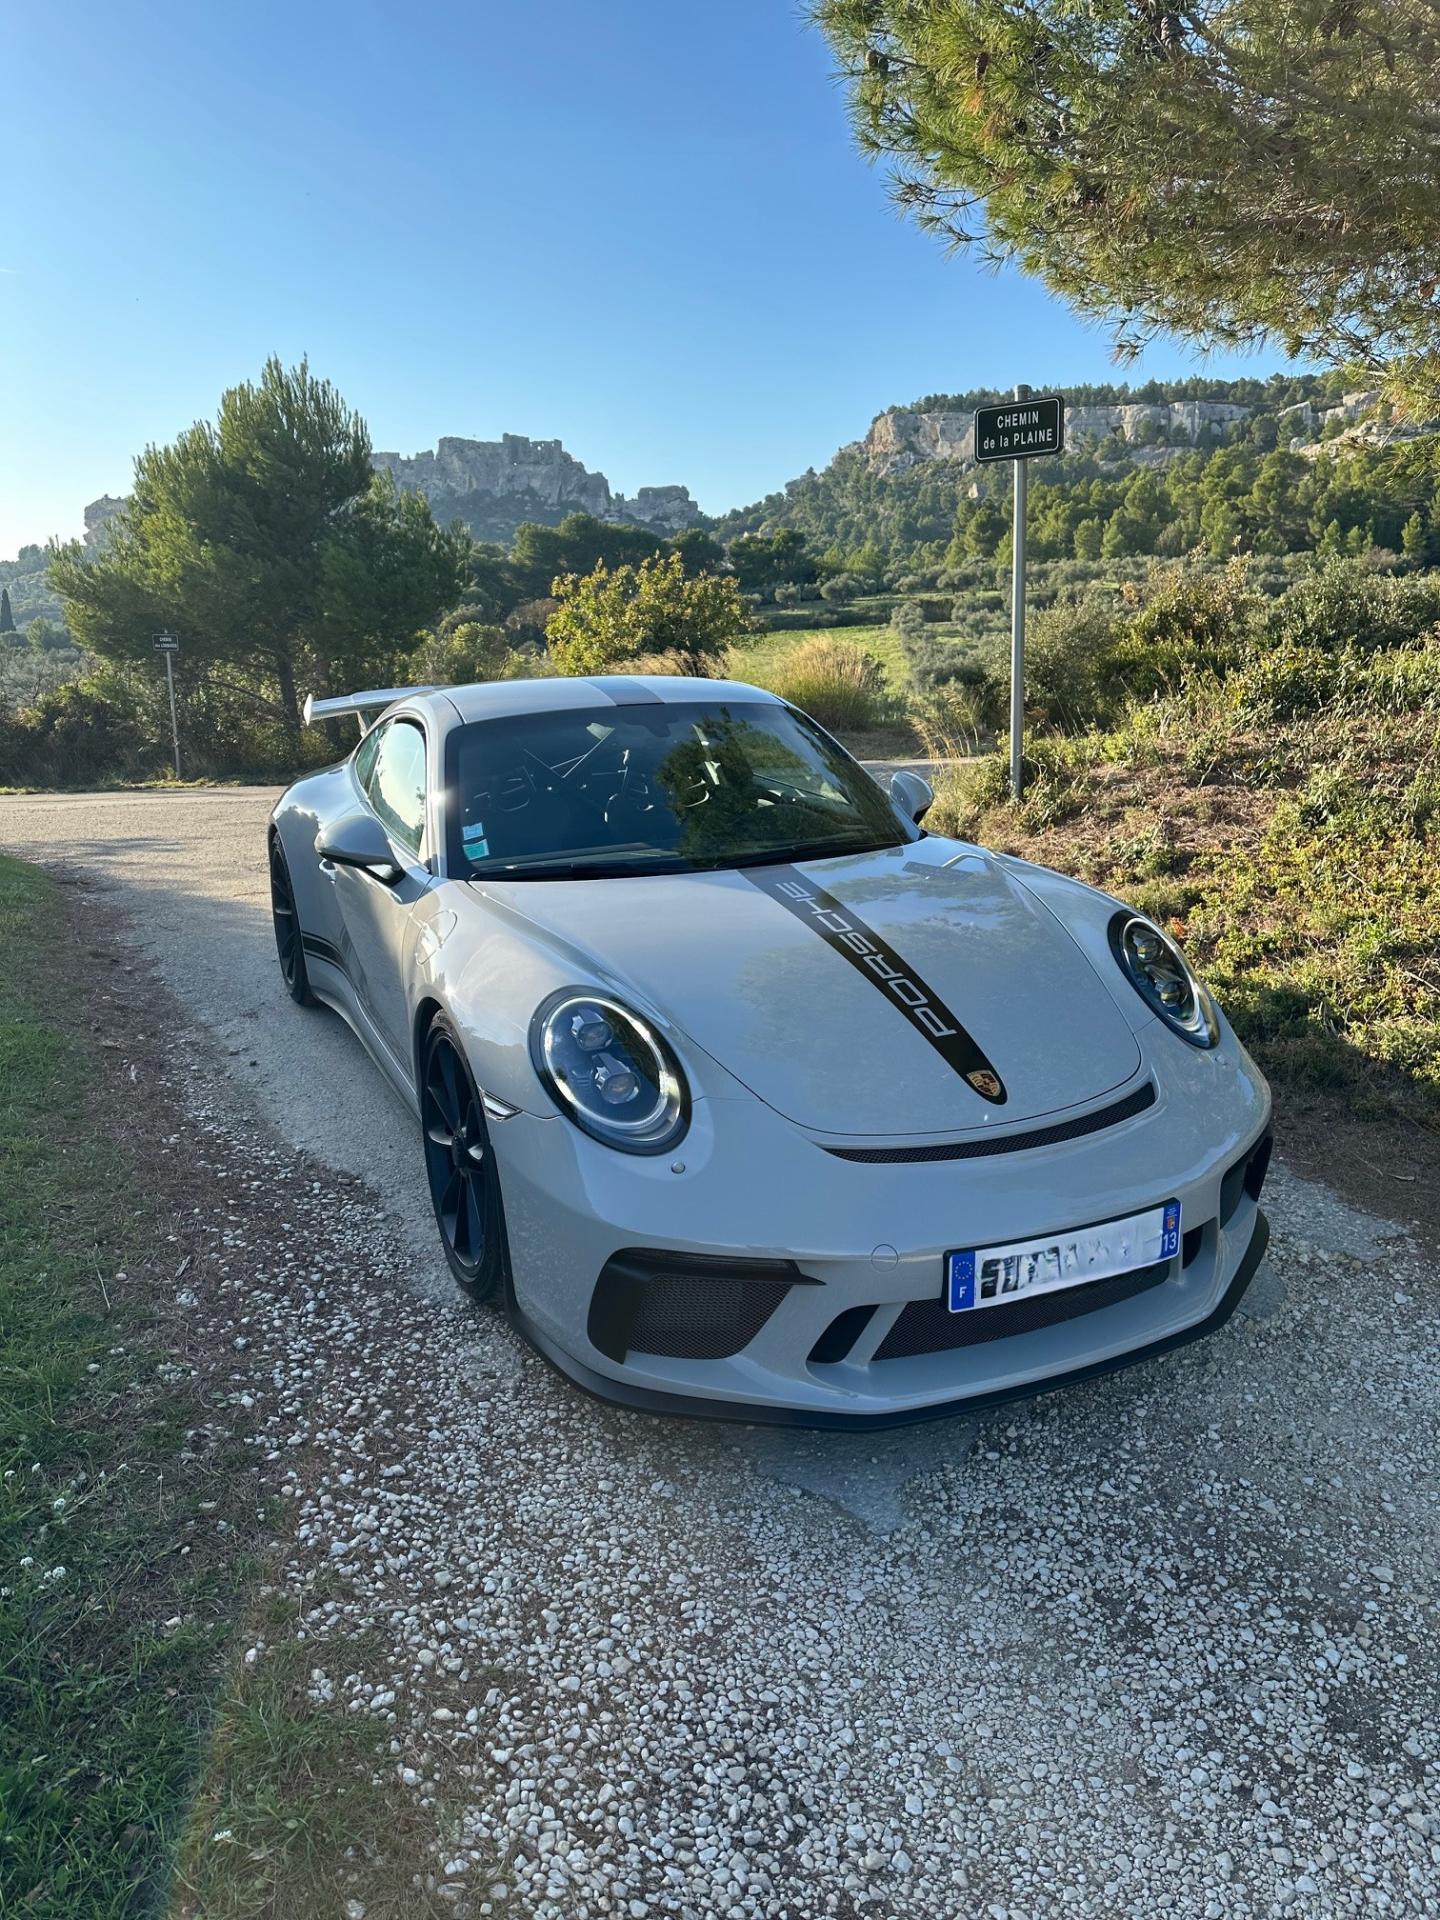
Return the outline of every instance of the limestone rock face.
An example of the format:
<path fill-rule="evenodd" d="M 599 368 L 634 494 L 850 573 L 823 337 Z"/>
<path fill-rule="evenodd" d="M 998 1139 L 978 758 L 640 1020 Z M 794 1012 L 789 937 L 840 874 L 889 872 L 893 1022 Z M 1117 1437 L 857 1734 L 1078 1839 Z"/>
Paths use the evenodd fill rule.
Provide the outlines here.
<path fill-rule="evenodd" d="M 126 504 L 126 498 L 106 495 L 88 504 L 84 509 L 84 544 L 91 548 L 99 548 L 105 544 L 108 524 Z"/>
<path fill-rule="evenodd" d="M 973 415 L 967 412 L 893 409 L 877 417 L 861 446 L 872 472 L 895 475 L 925 460 L 955 460 L 966 463 L 974 460 Z M 1165 403 L 1119 403 L 1066 409 L 1067 441 L 1072 442 L 1083 436 L 1119 434 L 1129 446 L 1138 440 L 1147 424 L 1200 442 L 1207 429 L 1248 417 L 1251 408 L 1235 403 L 1184 400 Z"/>
<path fill-rule="evenodd" d="M 642 487 L 632 502 L 612 491 L 604 473 L 593 473 L 564 449 L 561 441 L 506 434 L 497 442 L 443 436 L 435 448 L 406 458 L 395 452 L 378 452 L 373 455 L 375 467 L 392 473 L 400 487 L 424 492 L 442 524 L 458 517 L 480 539 L 508 541 L 522 520 L 536 520 L 551 524 L 578 510 L 608 521 L 641 525 L 667 535 L 699 522 L 701 514 L 685 486 Z"/>

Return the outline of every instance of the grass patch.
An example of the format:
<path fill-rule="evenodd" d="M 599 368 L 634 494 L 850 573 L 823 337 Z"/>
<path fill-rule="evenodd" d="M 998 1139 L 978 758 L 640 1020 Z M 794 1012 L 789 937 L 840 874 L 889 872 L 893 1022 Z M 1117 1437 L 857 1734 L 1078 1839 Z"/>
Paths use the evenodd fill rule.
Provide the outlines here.
<path fill-rule="evenodd" d="M 813 642 L 838 642 L 862 648 L 881 668 L 889 698 L 902 702 L 909 693 L 909 671 L 897 631 L 888 624 L 801 628 L 783 632 L 760 632 L 748 638 L 732 651 L 731 670 L 739 677 L 768 688 L 794 651 Z"/>
<path fill-rule="evenodd" d="M 729 676 L 782 694 L 839 735 L 848 748 L 860 758 L 909 757 L 922 749 L 912 710 L 909 671 L 898 633 L 888 624 L 803 629 L 758 633 L 731 649 L 722 670 Z M 827 657 L 834 662 L 849 653 L 869 658 L 877 672 L 872 678 L 846 666 L 839 671 L 816 671 Z"/>
<path fill-rule="evenodd" d="M 176 1551 L 200 1495 L 172 1444 L 159 1454 L 135 1443 L 154 1420 L 183 1433 L 206 1413 L 157 1363 L 149 1314 L 129 1303 L 123 1273 L 136 1245 L 135 1174 L 95 1108 L 88 1053 L 53 1013 L 67 999 L 53 962 L 65 949 L 65 923 L 53 883 L 33 869 L 0 857 L 0 1118 L 0 1794 L 0 1911 L 68 1919 L 140 1913 L 156 1897 L 198 1762 L 198 1728 L 214 1684 L 224 1620 L 208 1556 Z"/>
<path fill-rule="evenodd" d="M 453 1911 L 436 1890 L 433 1870 L 417 1869 L 436 1826 L 436 1814 L 424 1815 L 394 1777 L 394 1764 L 377 1761 L 375 1725 L 368 1716 L 318 1711 L 309 1691 L 311 1670 L 327 1657 L 324 1641 L 282 1642 L 253 1665 L 240 1665 L 221 1712 L 205 1786 L 180 1855 L 173 1906 L 178 1915 L 203 1920 L 303 1920 L 342 1914 L 351 1899 L 364 1909 L 368 1920 L 410 1920 Z M 355 1649 L 335 1656 L 355 1663 Z"/>

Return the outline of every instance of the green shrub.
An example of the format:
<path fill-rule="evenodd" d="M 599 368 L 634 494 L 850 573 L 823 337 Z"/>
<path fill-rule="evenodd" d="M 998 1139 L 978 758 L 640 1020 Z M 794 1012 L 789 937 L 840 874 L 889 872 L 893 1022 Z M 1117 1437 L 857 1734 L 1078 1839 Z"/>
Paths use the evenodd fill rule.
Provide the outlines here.
<path fill-rule="evenodd" d="M 1334 650 L 1349 646 L 1368 652 L 1401 647 L 1440 621 L 1440 573 L 1392 576 L 1377 572 L 1365 560 L 1335 557 L 1291 586 L 1274 604 L 1267 624 L 1270 635 L 1277 643 Z"/>
<path fill-rule="evenodd" d="M 86 784 L 89 779 L 133 779 L 150 777 L 157 769 L 158 746 L 132 706 L 116 698 L 97 677 L 87 681 L 73 681 L 47 693 L 23 713 L 0 722 L 0 784 L 53 785 Z"/>
<path fill-rule="evenodd" d="M 821 598 L 828 606 L 846 606 L 857 597 L 861 591 L 859 583 L 854 576 L 842 573 L 824 581 L 820 589 Z"/>
<path fill-rule="evenodd" d="M 770 669 L 762 684 L 830 730 L 858 731 L 877 725 L 883 717 L 885 684 L 882 670 L 871 654 L 858 644 L 829 636 L 819 636 L 799 643 Z"/>
<path fill-rule="evenodd" d="M 1410 645 L 1377 652 L 1365 663 L 1365 681 L 1368 704 L 1378 711 L 1440 711 L 1440 625 L 1429 629 Z"/>
<path fill-rule="evenodd" d="M 892 610 L 889 623 L 892 629 L 900 638 L 903 644 L 924 635 L 927 624 L 924 613 L 915 600 L 900 600 Z"/>
<path fill-rule="evenodd" d="M 911 702 L 912 718 L 927 755 L 938 760 L 973 753 L 982 735 L 1000 722 L 1001 708 L 998 691 L 987 680 L 975 685 L 957 681 L 938 685 Z"/>
<path fill-rule="evenodd" d="M 1239 709 L 1256 720 L 1276 721 L 1325 710 L 1334 699 L 1338 678 L 1336 657 L 1320 647 L 1286 640 L 1270 649 L 1253 651 L 1235 679 Z"/>
<path fill-rule="evenodd" d="M 1040 613 L 1027 630 L 1025 649 L 1025 689 L 1027 710 L 1039 712 L 1052 725 L 1075 728 L 1109 718 L 1117 700 L 1106 684 L 1106 668 L 1122 632 L 1113 606 L 1093 594 L 1080 601 L 1062 600 Z"/>

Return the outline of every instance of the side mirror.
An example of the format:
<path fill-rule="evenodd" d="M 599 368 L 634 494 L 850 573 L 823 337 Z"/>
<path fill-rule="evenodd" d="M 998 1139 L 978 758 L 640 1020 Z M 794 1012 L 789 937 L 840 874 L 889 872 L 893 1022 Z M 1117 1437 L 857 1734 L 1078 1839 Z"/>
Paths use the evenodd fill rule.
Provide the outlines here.
<path fill-rule="evenodd" d="M 933 803 L 934 795 L 930 783 L 918 773 L 902 769 L 891 775 L 889 787 L 890 798 L 899 812 L 917 823 L 921 822 Z"/>
<path fill-rule="evenodd" d="M 361 869 L 386 885 L 393 885 L 400 879 L 402 870 L 396 863 L 389 840 L 377 819 L 367 811 L 356 809 L 344 815 L 321 830 L 316 839 L 316 852 L 320 859 L 335 865 Z"/>

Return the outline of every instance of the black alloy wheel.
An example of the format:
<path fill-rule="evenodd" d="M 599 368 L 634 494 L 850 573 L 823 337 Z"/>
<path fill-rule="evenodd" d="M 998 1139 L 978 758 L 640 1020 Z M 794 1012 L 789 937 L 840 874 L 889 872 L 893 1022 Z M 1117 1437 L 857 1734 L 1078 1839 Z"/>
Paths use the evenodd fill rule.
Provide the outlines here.
<path fill-rule="evenodd" d="M 308 979 L 301 932 L 288 868 L 278 835 L 272 835 L 269 858 L 272 911 L 278 961 L 287 991 L 298 1004 L 307 1005 L 315 1003 Z"/>
<path fill-rule="evenodd" d="M 507 1256 L 499 1187 L 482 1101 L 458 1038 L 447 1017 L 439 1015 L 425 1035 L 420 1089 L 424 1153 L 432 1202 L 448 1264 L 457 1282 L 477 1302 L 487 1304 L 500 1300 Z"/>

